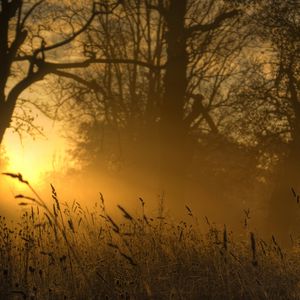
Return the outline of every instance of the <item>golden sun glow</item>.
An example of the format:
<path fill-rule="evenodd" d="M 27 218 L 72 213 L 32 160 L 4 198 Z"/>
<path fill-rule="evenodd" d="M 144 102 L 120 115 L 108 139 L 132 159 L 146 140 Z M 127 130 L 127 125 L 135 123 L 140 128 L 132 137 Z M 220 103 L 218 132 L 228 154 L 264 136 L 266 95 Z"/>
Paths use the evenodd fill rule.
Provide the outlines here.
<path fill-rule="evenodd" d="M 35 139 L 27 135 L 23 135 L 22 142 L 17 134 L 9 129 L 4 136 L 3 146 L 5 151 L 6 162 L 1 167 L 0 174 L 5 172 L 14 173 L 21 173 L 24 179 L 28 181 L 33 188 L 37 191 L 39 195 L 48 197 L 50 189 L 50 183 L 56 184 L 59 179 L 55 180 L 55 174 L 61 174 L 68 169 L 72 161 L 66 159 L 66 152 L 67 146 L 65 140 L 59 136 L 58 125 L 53 126 L 53 122 L 45 118 L 40 118 L 40 124 L 44 129 L 45 138 L 40 136 Z M 9 216 L 13 217 L 17 216 L 21 208 L 18 204 L 20 201 L 14 197 L 20 194 L 32 197 L 32 193 L 26 184 L 20 182 L 16 179 L 8 176 L 0 176 L 0 215 L 5 213 Z"/>
<path fill-rule="evenodd" d="M 39 138 L 35 140 L 30 137 L 24 137 L 21 143 L 18 135 L 9 130 L 5 136 L 4 143 L 8 159 L 8 164 L 5 171 L 16 173 L 21 173 L 25 179 L 29 181 L 31 184 L 36 186 L 42 184 L 46 173 L 58 170 L 61 166 L 62 159 L 60 159 L 58 163 L 57 157 L 64 155 L 65 147 L 64 141 L 62 139 L 58 138 L 54 131 L 47 135 L 47 138 Z"/>

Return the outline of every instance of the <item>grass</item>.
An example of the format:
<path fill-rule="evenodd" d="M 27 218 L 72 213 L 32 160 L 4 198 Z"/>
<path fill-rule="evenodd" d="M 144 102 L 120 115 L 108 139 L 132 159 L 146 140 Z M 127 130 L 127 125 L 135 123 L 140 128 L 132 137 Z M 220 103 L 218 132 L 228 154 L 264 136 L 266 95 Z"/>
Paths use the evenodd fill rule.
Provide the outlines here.
<path fill-rule="evenodd" d="M 75 201 L 70 205 L 59 200 L 55 188 L 52 187 L 52 205 L 47 205 L 30 185 L 20 174 L 6 173 L 29 187 L 34 196 L 17 195 L 16 198 L 24 209 L 18 221 L 8 222 L 4 217 L 0 217 L 0 299 L 173 299 L 300 299 L 300 268 L 299 264 L 300 248 L 296 245 L 290 250 L 282 250 L 274 237 L 268 241 L 263 240 L 246 225 L 242 236 L 236 236 L 225 227 L 219 228 L 206 219 L 206 230 L 204 234 L 190 207 L 185 208 L 190 221 L 174 223 L 165 215 L 161 207 L 157 216 L 147 216 L 144 199 L 139 199 L 141 215 L 134 215 L 121 206 L 117 207 L 122 217 L 121 222 L 114 219 L 105 209 L 105 201 L 101 193 L 92 213 L 85 210 Z"/>

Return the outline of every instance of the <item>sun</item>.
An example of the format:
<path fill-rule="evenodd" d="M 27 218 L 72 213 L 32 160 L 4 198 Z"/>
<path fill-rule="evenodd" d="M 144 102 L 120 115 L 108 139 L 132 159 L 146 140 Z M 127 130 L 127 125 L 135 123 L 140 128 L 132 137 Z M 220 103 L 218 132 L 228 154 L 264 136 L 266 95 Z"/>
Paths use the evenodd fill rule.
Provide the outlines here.
<path fill-rule="evenodd" d="M 0 173 L 8 173 L 21 174 L 23 179 L 29 182 L 32 188 L 40 195 L 48 195 L 49 189 L 49 183 L 53 182 L 55 178 L 55 172 L 61 174 L 67 163 L 69 164 L 71 160 L 65 158 L 67 151 L 67 145 L 64 139 L 59 137 L 58 131 L 50 130 L 48 125 L 44 138 L 40 137 L 34 139 L 30 136 L 23 135 L 21 141 L 19 137 L 13 130 L 9 129 L 5 134 L 1 149 L 3 146 L 5 160 L 4 164 L 0 164 Z M 16 178 L 12 178 L 9 176 L 0 176 L 0 214 L 4 213 L 13 217 L 16 217 L 20 207 L 18 205 L 19 201 L 15 199 L 15 196 L 20 194 L 32 197 L 32 192 L 27 185 L 21 182 Z"/>
<path fill-rule="evenodd" d="M 45 162 L 41 159 L 41 149 L 37 149 L 33 147 L 28 147 L 28 145 L 23 145 L 15 143 L 7 144 L 6 148 L 8 160 L 8 163 L 6 168 L 8 172 L 15 173 L 21 173 L 24 179 L 28 181 L 32 184 L 39 184 L 42 179 L 43 175 L 48 168 L 45 166 Z"/>
<path fill-rule="evenodd" d="M 39 157 L 39 153 L 36 153 L 36 151 L 29 152 L 24 150 L 25 151 L 18 151 L 19 149 L 14 150 L 16 151 L 10 151 L 9 156 L 9 160 L 7 169 L 13 173 L 21 173 L 24 179 L 28 181 L 33 184 L 37 184 L 41 181 L 43 173 L 45 172 L 45 168 L 40 161 Z"/>
<path fill-rule="evenodd" d="M 17 134 L 15 134 L 11 131 L 8 131 L 4 140 L 4 146 L 6 151 L 6 155 L 8 159 L 8 163 L 5 170 L 1 170 L 2 172 L 21 173 L 24 179 L 34 186 L 41 185 L 45 179 L 45 174 L 54 171 L 54 168 L 59 168 L 62 166 L 57 166 L 57 163 L 54 163 L 55 156 L 64 152 L 64 146 L 63 141 L 54 135 L 44 139 L 39 139 L 33 140 L 31 137 L 25 138 L 21 142 Z"/>

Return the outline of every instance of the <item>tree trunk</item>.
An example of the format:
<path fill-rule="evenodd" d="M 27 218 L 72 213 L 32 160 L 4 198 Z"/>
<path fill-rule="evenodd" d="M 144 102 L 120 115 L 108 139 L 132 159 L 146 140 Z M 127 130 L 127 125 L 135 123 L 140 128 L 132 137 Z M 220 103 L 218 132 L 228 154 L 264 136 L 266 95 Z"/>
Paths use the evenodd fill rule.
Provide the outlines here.
<path fill-rule="evenodd" d="M 185 15 L 187 7 L 187 0 L 171 0 L 165 19 L 167 26 L 166 40 L 167 46 L 167 58 L 166 71 L 164 80 L 165 86 L 165 91 L 162 108 L 161 131 L 161 154 L 162 186 L 168 200 L 174 206 L 183 207 L 184 193 L 184 181 L 187 155 L 186 150 L 187 134 L 187 130 L 184 126 L 183 117 L 184 119 L 184 103 L 187 85 L 187 78 L 186 78 L 188 59 L 185 31 Z"/>
<path fill-rule="evenodd" d="M 10 127 L 11 116 L 8 113 L 7 108 L 7 104 L 4 99 L 1 99 L 0 102 L 0 146 L 2 143 L 3 139 L 6 129 Z"/>

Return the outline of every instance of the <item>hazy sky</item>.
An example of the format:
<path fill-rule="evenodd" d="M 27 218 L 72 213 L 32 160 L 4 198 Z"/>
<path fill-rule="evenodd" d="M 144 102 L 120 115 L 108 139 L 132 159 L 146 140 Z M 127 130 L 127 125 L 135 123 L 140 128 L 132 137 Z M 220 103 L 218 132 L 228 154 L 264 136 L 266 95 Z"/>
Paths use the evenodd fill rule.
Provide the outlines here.
<path fill-rule="evenodd" d="M 42 181 L 43 173 L 51 171 L 58 171 L 58 169 L 62 167 L 62 163 L 66 150 L 66 142 L 59 134 L 59 124 L 52 121 L 41 115 L 39 118 L 38 124 L 44 128 L 45 137 L 39 136 L 35 138 L 24 134 L 21 142 L 19 135 L 11 130 L 7 130 L 4 140 L 4 145 L 7 151 L 7 156 L 9 159 L 8 171 L 13 172 L 18 172 L 22 173 L 24 177 L 34 184 L 38 184 Z"/>

